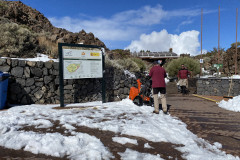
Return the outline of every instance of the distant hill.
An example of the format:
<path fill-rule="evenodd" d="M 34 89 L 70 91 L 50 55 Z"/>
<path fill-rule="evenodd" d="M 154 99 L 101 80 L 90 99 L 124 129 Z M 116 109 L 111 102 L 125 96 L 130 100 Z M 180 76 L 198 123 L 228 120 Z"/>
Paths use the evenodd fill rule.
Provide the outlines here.
<path fill-rule="evenodd" d="M 38 11 L 26 5 L 19 1 L 6 1 L 0 0 L 0 33 L 2 36 L 3 40 L 0 44 L 0 56 L 17 57 L 32 57 L 34 52 L 39 52 L 44 53 L 56 58 L 58 57 L 57 48 L 57 42 L 72 43 L 82 43 L 88 45 L 94 45 L 103 46 L 107 50 L 108 50 L 104 43 L 96 37 L 91 32 L 87 33 L 83 30 L 77 33 L 70 32 L 65 29 L 54 27 L 48 19 L 42 14 Z"/>

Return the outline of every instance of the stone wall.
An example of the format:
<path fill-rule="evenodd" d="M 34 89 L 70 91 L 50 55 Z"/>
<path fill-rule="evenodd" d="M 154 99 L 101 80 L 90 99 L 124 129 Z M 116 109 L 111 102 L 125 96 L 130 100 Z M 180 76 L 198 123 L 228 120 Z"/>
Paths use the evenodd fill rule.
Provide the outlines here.
<path fill-rule="evenodd" d="M 225 78 L 199 78 L 197 81 L 197 94 L 202 95 L 220 96 L 226 96 L 229 94 L 229 96 L 236 96 L 240 95 L 240 79 L 232 79 L 232 88 L 229 93 L 230 84 L 231 84 L 231 79 Z"/>
<path fill-rule="evenodd" d="M 59 79 L 59 62 L 39 62 L 29 61 L 14 59 L 0 59 L 0 71 L 10 73 L 8 92 L 8 103 L 13 104 L 60 104 Z M 75 80 L 64 80 L 64 103 L 73 103 L 95 101 L 102 101 L 102 94 L 101 96 L 102 89 L 102 79 L 79 79 Z M 131 86 L 136 86 L 136 79 L 124 73 L 124 71 L 108 66 L 106 66 L 105 74 L 106 88 L 106 102 L 117 101 L 125 98 L 129 95 L 129 91 Z"/>

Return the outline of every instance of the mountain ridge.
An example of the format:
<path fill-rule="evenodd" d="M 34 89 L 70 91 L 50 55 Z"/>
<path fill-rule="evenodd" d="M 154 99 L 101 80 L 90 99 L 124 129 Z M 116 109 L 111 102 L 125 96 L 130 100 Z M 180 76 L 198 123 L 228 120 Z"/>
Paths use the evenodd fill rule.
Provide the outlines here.
<path fill-rule="evenodd" d="M 2 17 L 0 20 L 0 24 L 9 21 L 16 24 L 24 26 L 32 32 L 37 34 L 37 42 L 39 45 L 39 37 L 44 37 L 44 41 L 49 41 L 50 44 L 54 44 L 56 51 L 56 46 L 58 42 L 65 43 L 70 43 L 77 44 L 79 43 L 89 45 L 95 45 L 103 47 L 107 50 L 109 50 L 108 49 L 102 41 L 96 37 L 95 37 L 93 33 L 86 33 L 83 29 L 77 33 L 74 33 L 62 28 L 58 28 L 52 25 L 50 21 L 41 13 L 35 9 L 31 8 L 31 7 L 26 5 L 20 1 L 6 1 L 0 0 L 0 17 Z M 54 53 L 55 55 L 58 53 Z"/>

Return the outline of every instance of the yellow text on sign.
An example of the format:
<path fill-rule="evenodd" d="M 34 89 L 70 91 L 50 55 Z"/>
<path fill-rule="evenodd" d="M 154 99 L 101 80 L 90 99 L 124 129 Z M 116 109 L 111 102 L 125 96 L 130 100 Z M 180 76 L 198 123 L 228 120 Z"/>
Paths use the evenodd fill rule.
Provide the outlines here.
<path fill-rule="evenodd" d="M 92 56 L 100 56 L 100 53 L 92 52 L 89 54 Z"/>

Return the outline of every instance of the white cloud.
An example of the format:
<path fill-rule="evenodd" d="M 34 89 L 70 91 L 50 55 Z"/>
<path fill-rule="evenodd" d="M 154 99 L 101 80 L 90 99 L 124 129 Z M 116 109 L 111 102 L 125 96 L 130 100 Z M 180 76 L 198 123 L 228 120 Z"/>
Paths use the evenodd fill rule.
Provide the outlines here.
<path fill-rule="evenodd" d="M 78 32 L 83 29 L 87 32 L 91 32 L 97 37 L 102 40 L 125 41 L 129 41 L 137 38 L 141 34 L 145 32 L 150 29 L 151 31 L 151 26 L 156 25 L 163 23 L 163 20 L 168 20 L 174 17 L 191 17 L 196 16 L 200 14 L 200 10 L 194 9 L 186 9 L 167 11 L 163 9 L 159 4 L 153 7 L 149 6 L 145 6 L 141 8 L 134 10 L 129 10 L 114 14 L 109 17 L 110 18 L 104 17 L 98 17 L 90 18 L 80 13 L 78 18 L 66 17 L 59 18 L 53 17 L 48 18 L 54 26 L 66 29 L 73 32 Z"/>
<path fill-rule="evenodd" d="M 90 32 L 94 33 L 94 35 L 102 40 L 106 40 L 127 41 L 131 40 L 136 37 L 140 35 L 144 29 L 142 26 L 149 26 L 155 24 L 159 24 L 162 19 L 166 16 L 166 12 L 163 10 L 161 5 L 157 5 L 154 7 L 146 6 L 137 10 L 130 10 L 118 13 L 114 15 L 109 18 L 105 18 L 97 17 L 90 19 L 85 16 L 79 18 L 63 17 L 62 18 L 50 17 L 49 19 L 53 25 L 60 28 L 64 28 L 70 31 L 75 32 L 80 32 L 83 28 L 86 32 Z"/>
<path fill-rule="evenodd" d="M 145 6 L 137 10 L 131 10 L 122 12 L 117 14 L 113 16 L 113 19 L 116 21 L 124 22 L 125 24 L 132 25 L 149 25 L 158 24 L 166 17 L 168 13 L 162 9 L 162 6 L 158 4 L 155 7 Z"/>
<path fill-rule="evenodd" d="M 53 25 L 60 28 L 64 28 L 72 32 L 78 32 L 82 30 L 82 29 L 89 33 L 90 32 L 91 32 L 97 37 L 102 40 L 129 40 L 133 37 L 139 34 L 139 29 L 136 29 L 136 27 L 130 26 L 125 25 L 124 23 L 122 24 L 119 22 L 115 20 L 102 18 L 97 18 L 93 20 L 76 19 L 69 17 L 57 18 L 51 17 L 53 18 L 49 18 L 49 19 Z"/>
<path fill-rule="evenodd" d="M 198 40 L 199 32 L 195 30 L 183 32 L 179 35 L 174 34 L 176 35 L 170 34 L 166 31 L 168 30 L 163 30 L 159 32 L 155 32 L 155 31 L 148 35 L 144 34 L 141 35 L 139 40 L 132 41 L 131 44 L 125 49 L 129 49 L 132 51 L 148 50 L 153 51 L 168 51 L 170 47 L 171 48 L 172 48 L 174 52 L 178 54 L 185 53 L 191 53 L 189 54 L 194 55 L 198 54 L 198 48 L 200 44 Z"/>
<path fill-rule="evenodd" d="M 183 21 L 177 26 L 176 31 L 176 32 L 180 32 L 180 28 L 183 26 L 188 25 L 193 23 L 193 20 L 188 19 L 188 20 Z"/>
<path fill-rule="evenodd" d="M 84 29 L 87 33 L 91 32 L 102 41 L 111 41 L 112 44 L 117 43 L 122 41 L 131 43 L 127 48 L 132 50 L 132 51 L 136 50 L 167 51 L 172 47 L 174 52 L 179 54 L 184 53 L 190 53 L 191 55 L 195 55 L 199 53 L 198 47 L 200 46 L 198 39 L 199 32 L 195 30 L 183 32 L 181 33 L 181 29 L 183 26 L 192 24 L 194 21 L 194 17 L 200 15 L 201 11 L 200 9 L 190 9 L 168 10 L 164 10 L 162 6 L 158 4 L 159 5 L 153 6 L 145 6 L 141 8 L 133 10 L 128 10 L 111 15 L 108 17 L 89 17 L 80 13 L 79 12 L 79 17 L 75 18 L 69 17 L 56 18 L 56 17 L 49 18 L 53 25 L 57 27 L 64 28 L 70 31 L 74 32 L 78 32 Z M 182 18 L 179 24 L 175 24 L 176 27 L 175 32 L 180 33 L 179 35 L 169 34 L 166 29 L 159 32 L 152 31 L 154 26 L 156 28 L 157 25 L 165 24 L 175 18 Z M 215 10 L 204 11 L 204 15 L 205 14 L 216 12 Z M 153 33 L 147 35 L 142 33 L 149 33 L 149 30 Z M 172 22 L 167 25 L 173 25 L 175 22 Z M 107 47 L 111 47 L 110 43 Z"/>
<path fill-rule="evenodd" d="M 168 12 L 168 16 L 171 17 L 184 17 L 184 16 L 188 17 L 192 17 L 197 16 L 201 14 L 201 10 L 199 9 L 181 9 L 179 10 L 175 10 Z"/>

